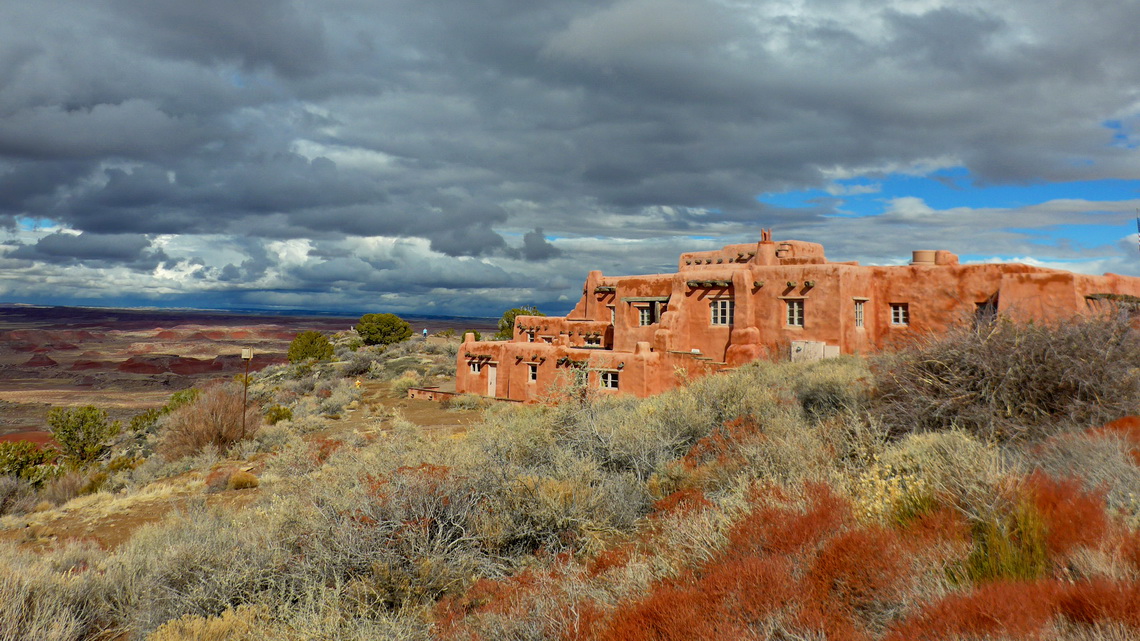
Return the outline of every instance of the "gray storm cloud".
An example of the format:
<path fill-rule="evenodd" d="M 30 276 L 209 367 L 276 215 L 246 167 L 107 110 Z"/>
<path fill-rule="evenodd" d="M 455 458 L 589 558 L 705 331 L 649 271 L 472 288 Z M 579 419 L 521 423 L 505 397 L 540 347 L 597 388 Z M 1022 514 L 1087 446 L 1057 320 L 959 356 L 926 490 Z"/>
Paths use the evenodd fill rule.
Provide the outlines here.
<path fill-rule="evenodd" d="M 797 210 L 761 204 L 758 194 L 827 187 L 835 176 L 882 178 L 894 169 L 945 160 L 982 185 L 1140 177 L 1132 134 L 1140 113 L 1133 90 L 1140 82 L 1137 4 L 1014 0 L 1004 3 L 834 0 L 807 3 L 700 0 L 570 0 L 552 4 L 480 0 L 363 3 L 352 0 L 155 1 L 105 0 L 6 3 L 0 27 L 0 226 L 10 235 L 0 265 L 12 283 L 49 269 L 79 292 L 98 282 L 89 269 L 155 270 L 165 292 L 230 291 L 243 302 L 334 286 L 347 306 L 358 304 L 363 293 L 406 292 L 411 309 L 420 301 L 480 314 L 516 301 L 567 307 L 587 268 L 653 272 L 676 258 L 660 253 L 693 247 L 693 237 L 743 241 L 767 225 L 827 244 L 832 256 L 892 260 L 899 243 L 925 242 L 928 226 L 971 230 L 971 251 L 1014 257 L 1043 251 L 1023 229 L 1029 206 L 1006 211 L 960 210 L 903 220 L 899 208 L 884 202 L 882 215 L 836 221 L 839 197 Z M 409 242 L 400 257 L 352 256 L 358 238 Z M 1101 260 L 1105 248 L 1058 247 L 1053 258 Z M 1105 209 L 1101 204 L 1072 202 L 1070 219 Z"/>

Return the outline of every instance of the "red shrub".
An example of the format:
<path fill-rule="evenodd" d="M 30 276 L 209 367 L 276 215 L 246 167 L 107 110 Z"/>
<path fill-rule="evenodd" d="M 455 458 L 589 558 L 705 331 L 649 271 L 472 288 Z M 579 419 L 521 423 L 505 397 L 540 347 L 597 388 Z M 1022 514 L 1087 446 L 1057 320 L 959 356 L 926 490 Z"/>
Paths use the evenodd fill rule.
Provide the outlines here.
<path fill-rule="evenodd" d="M 658 518 L 673 514 L 684 515 L 699 511 L 711 506 L 703 491 L 693 488 L 687 488 L 675 492 L 655 502 L 653 517 Z"/>
<path fill-rule="evenodd" d="M 1140 416 L 1128 416 L 1111 422 L 1100 428 L 1089 430 L 1094 434 L 1115 434 L 1125 439 L 1131 446 L 1131 455 L 1135 462 L 1140 466 Z"/>
<path fill-rule="evenodd" d="M 1001 635 L 1012 638 L 1037 638 L 1054 617 L 1060 616 L 1074 623 L 1089 625 L 1117 622 L 1136 628 L 1140 627 L 1140 585 L 1102 580 L 1074 583 L 1044 580 L 1035 582 L 1003 583 L 989 584 L 965 594 L 954 595 L 928 607 L 895 629 L 886 641 L 916 641 L 963 637 L 970 638 Z"/>
<path fill-rule="evenodd" d="M 902 530 L 902 534 L 909 540 L 913 540 L 920 543 L 930 543 L 936 541 L 968 541 L 971 535 L 970 526 L 965 516 L 952 508 L 943 506 L 931 512 L 924 512 L 906 523 Z"/>
<path fill-rule="evenodd" d="M 860 528 L 852 516 L 849 504 L 823 484 L 808 487 L 806 505 L 801 508 L 777 501 L 778 492 L 761 490 L 754 498 L 758 506 L 731 529 L 727 547 L 710 562 L 671 581 L 658 584 L 645 599 L 619 606 L 598 636 L 601 641 L 618 640 L 731 639 L 748 637 L 771 621 L 799 631 L 822 632 L 829 640 L 863 639 L 877 603 L 897 595 L 909 571 L 901 542 L 892 530 Z"/>
<path fill-rule="evenodd" d="M 1023 583 L 990 583 L 965 594 L 952 595 L 926 608 L 900 625 L 887 637 L 887 641 L 938 641 L 949 638 L 962 637 L 1006 636 L 1016 638 L 1038 635 L 1052 617 L 1055 584 L 1043 582 Z"/>
<path fill-rule="evenodd" d="M 903 547 L 893 531 L 879 528 L 845 531 L 825 542 L 816 556 L 804 581 L 818 612 L 813 614 L 831 639 L 854 636 L 849 622 L 857 621 L 861 613 L 871 611 L 876 604 L 898 598 L 908 569 Z"/>
<path fill-rule="evenodd" d="M 791 553 L 815 544 L 853 522 L 852 512 L 846 501 L 832 492 L 825 484 L 809 484 L 806 491 L 809 504 L 805 512 L 799 514 L 785 507 L 764 506 L 754 510 L 741 519 L 730 531 L 728 551 L 736 553 L 762 550 L 778 553 Z"/>
<path fill-rule="evenodd" d="M 600 575 L 612 569 L 624 567 L 628 562 L 633 551 L 633 545 L 627 544 L 611 548 L 605 550 L 596 556 L 587 567 L 587 576 L 592 578 Z"/>
<path fill-rule="evenodd" d="M 1132 569 L 1136 572 L 1140 572 L 1140 532 L 1135 531 L 1131 531 L 1121 535 L 1120 540 L 1122 556 Z"/>
<path fill-rule="evenodd" d="M 316 465 L 323 465 L 331 455 L 337 451 L 344 443 L 338 440 L 322 438 L 316 438 L 310 444 L 311 457 Z"/>
<path fill-rule="evenodd" d="M 761 429 L 755 418 L 750 416 L 746 417 L 742 416 L 727 422 L 711 431 L 707 436 L 703 437 L 695 442 L 683 459 L 683 464 L 690 469 L 713 462 L 725 463 L 743 460 L 739 452 L 739 444 L 745 440 L 759 433 Z"/>
<path fill-rule="evenodd" d="M 1114 621 L 1134 627 L 1140 627 L 1140 586 L 1106 580 L 1105 579 L 1067 585 L 1058 595 L 1056 601 L 1056 611 L 1071 621 L 1090 625 Z"/>
<path fill-rule="evenodd" d="M 1083 492 L 1079 481 L 1072 479 L 1054 479 L 1037 471 L 1026 480 L 1025 492 L 1046 522 L 1046 543 L 1049 554 L 1055 558 L 1063 556 L 1078 545 L 1094 545 L 1102 540 L 1108 528 L 1108 523 L 1103 495 Z"/>

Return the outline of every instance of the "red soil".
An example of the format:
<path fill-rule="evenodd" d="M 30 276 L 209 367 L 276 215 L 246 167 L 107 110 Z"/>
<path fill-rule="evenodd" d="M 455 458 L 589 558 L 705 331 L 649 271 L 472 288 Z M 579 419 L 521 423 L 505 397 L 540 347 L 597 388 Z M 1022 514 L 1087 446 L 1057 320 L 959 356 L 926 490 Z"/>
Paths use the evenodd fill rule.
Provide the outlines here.
<path fill-rule="evenodd" d="M 24 363 L 24 367 L 51 367 L 58 366 L 58 363 L 45 354 L 43 353 L 37 353 L 30 359 Z"/>
<path fill-rule="evenodd" d="M 108 367 L 108 364 L 100 361 L 88 360 L 77 360 L 70 368 L 71 371 L 81 371 L 95 369 L 100 369 Z"/>
<path fill-rule="evenodd" d="M 39 445 L 55 445 L 55 442 L 49 432 L 43 431 L 26 431 L 7 434 L 0 434 L 0 442 L 8 442 L 27 441 Z"/>

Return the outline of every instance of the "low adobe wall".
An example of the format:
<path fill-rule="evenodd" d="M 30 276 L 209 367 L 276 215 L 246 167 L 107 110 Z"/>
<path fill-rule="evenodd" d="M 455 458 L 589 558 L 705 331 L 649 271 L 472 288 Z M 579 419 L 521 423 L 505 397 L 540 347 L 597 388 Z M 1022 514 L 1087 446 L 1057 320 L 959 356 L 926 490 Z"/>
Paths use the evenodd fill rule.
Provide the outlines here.
<path fill-rule="evenodd" d="M 444 391 L 436 387 L 412 387 L 408 389 L 407 398 L 411 399 L 426 400 L 438 402 L 460 396 L 458 392 Z"/>

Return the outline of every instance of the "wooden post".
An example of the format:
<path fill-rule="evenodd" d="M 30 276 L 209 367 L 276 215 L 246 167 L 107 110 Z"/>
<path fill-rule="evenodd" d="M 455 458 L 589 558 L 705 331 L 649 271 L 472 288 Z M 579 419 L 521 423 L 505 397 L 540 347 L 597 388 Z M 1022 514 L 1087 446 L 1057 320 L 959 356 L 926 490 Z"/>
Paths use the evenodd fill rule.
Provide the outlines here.
<path fill-rule="evenodd" d="M 250 364 L 253 357 L 253 348 L 242 348 L 241 358 L 245 361 L 245 372 L 243 378 L 243 396 L 241 440 L 245 440 L 247 425 L 247 400 L 248 394 L 249 372 Z"/>

